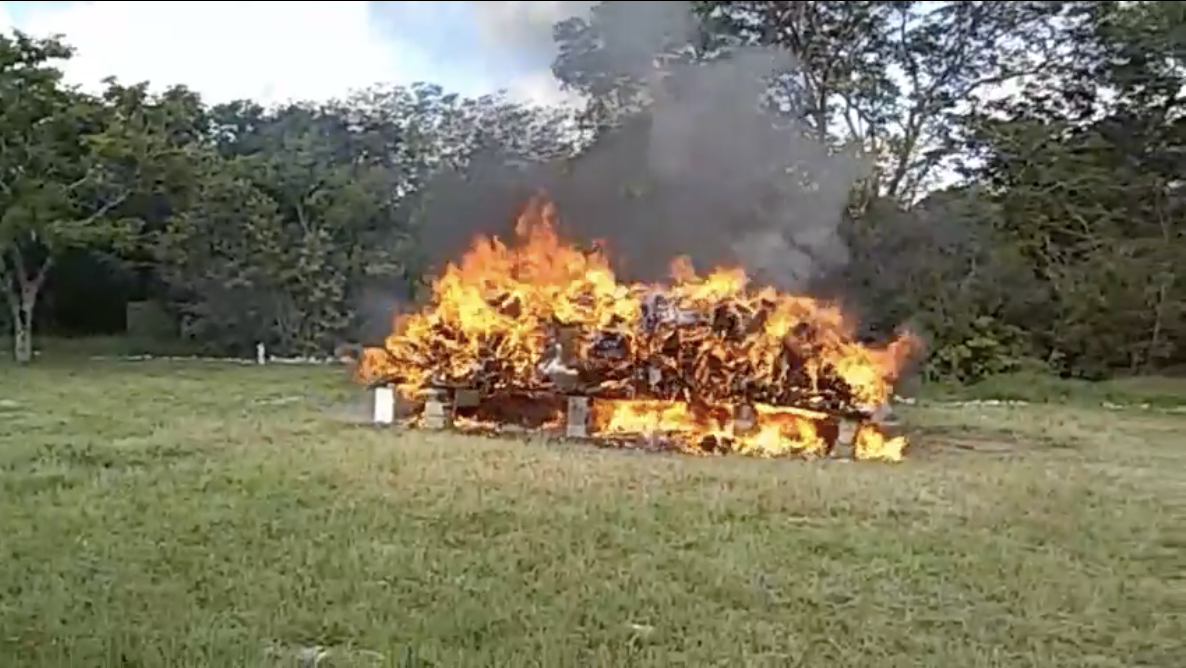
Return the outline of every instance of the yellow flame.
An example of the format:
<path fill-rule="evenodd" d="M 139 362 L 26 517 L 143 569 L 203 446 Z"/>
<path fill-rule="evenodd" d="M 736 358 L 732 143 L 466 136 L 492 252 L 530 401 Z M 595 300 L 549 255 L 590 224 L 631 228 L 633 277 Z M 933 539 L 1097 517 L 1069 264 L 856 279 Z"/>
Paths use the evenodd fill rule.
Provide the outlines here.
<path fill-rule="evenodd" d="M 826 415 L 757 404 L 754 425 L 738 431 L 730 407 L 748 402 L 731 389 L 742 375 L 751 382 L 779 383 L 786 347 L 794 344 L 808 391 L 820 395 L 823 385 L 838 377 L 847 387 L 855 404 L 875 406 L 888 400 L 894 380 L 919 341 L 907 332 L 879 349 L 861 344 L 854 335 L 854 325 L 837 304 L 750 286 L 744 269 L 722 267 L 700 277 L 686 257 L 671 262 L 671 285 L 619 283 L 602 248 L 584 251 L 562 242 L 557 232 L 555 208 L 541 197 L 530 202 L 515 226 L 515 244 L 509 246 L 496 237 L 478 237 L 457 264 L 449 264 L 432 286 L 432 299 L 421 311 L 399 317 L 383 347 L 364 350 L 358 372 L 364 383 L 396 378 L 401 392 L 411 397 L 433 383 L 465 383 L 476 374 L 494 381 L 491 389 L 535 387 L 541 383 L 541 368 L 556 340 L 566 340 L 564 368 L 596 370 L 597 395 L 623 390 L 626 370 L 641 357 L 658 366 L 684 364 L 691 369 L 695 396 L 676 400 L 602 399 L 596 411 L 597 429 L 606 434 L 656 432 L 677 435 L 680 441 L 692 445 L 711 437 L 729 438 L 737 451 L 766 456 L 794 453 L 811 456 L 827 450 L 819 429 Z M 722 305 L 765 316 L 760 325 L 734 337 L 713 336 L 704 328 L 680 336 L 678 352 L 656 348 L 663 343 L 643 334 L 644 300 L 656 293 L 683 312 L 710 313 Z M 858 431 L 855 448 L 857 458 L 900 460 L 907 441 L 887 438 L 870 423 Z M 596 354 L 597 334 L 612 333 L 636 346 L 632 356 L 614 361 Z"/>

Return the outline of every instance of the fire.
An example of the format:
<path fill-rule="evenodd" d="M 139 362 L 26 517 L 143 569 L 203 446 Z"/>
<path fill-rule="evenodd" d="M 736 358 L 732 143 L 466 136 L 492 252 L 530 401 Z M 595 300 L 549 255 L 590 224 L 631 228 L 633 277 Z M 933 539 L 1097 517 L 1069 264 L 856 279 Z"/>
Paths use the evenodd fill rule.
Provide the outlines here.
<path fill-rule="evenodd" d="M 906 332 L 881 348 L 861 345 L 854 335 L 854 325 L 837 305 L 750 285 L 742 268 L 717 269 L 701 277 L 685 257 L 672 262 L 670 284 L 619 283 L 603 248 L 579 249 L 559 237 L 555 207 L 542 197 L 530 203 L 516 223 L 513 246 L 495 237 L 478 237 L 458 263 L 448 265 L 432 287 L 432 299 L 421 311 L 396 318 L 395 328 L 382 347 L 365 349 L 357 372 L 364 383 L 393 383 L 404 397 L 413 398 L 432 387 L 466 388 L 491 397 L 513 393 L 572 393 L 594 397 L 590 412 L 592 431 L 598 436 L 660 435 L 693 452 L 731 451 L 762 456 L 823 455 L 834 437 L 836 414 L 867 414 L 888 400 L 903 363 L 916 348 L 917 338 Z M 874 423 L 864 422 L 853 437 L 855 458 L 899 460 L 907 444 L 904 438 L 887 438 Z"/>

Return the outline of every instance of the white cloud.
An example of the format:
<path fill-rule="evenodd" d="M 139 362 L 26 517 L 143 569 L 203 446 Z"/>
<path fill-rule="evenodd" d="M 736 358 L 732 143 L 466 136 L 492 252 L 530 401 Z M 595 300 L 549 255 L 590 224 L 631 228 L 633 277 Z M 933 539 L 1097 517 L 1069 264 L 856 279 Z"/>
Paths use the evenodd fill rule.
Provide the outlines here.
<path fill-rule="evenodd" d="M 580 1 L 480 1 L 471 3 L 483 38 L 490 42 L 519 49 L 535 50 L 549 55 L 553 53 L 552 29 L 557 22 L 571 17 L 587 14 L 594 2 Z"/>
<path fill-rule="evenodd" d="M 37 36 L 62 35 L 78 52 L 65 68 L 68 81 L 96 88 L 105 76 L 115 76 L 125 84 L 146 80 L 159 87 L 182 83 L 198 91 L 211 103 L 249 97 L 267 104 L 298 99 L 326 99 L 377 83 L 408 83 L 427 79 L 470 95 L 506 87 L 517 99 L 542 104 L 573 102 L 574 96 L 561 91 L 549 68 L 555 49 L 551 42 L 551 26 L 556 20 L 586 11 L 590 2 L 472 2 L 452 4 L 453 13 L 444 15 L 436 2 L 402 2 L 401 12 L 422 21 L 474 21 L 481 39 L 474 43 L 448 45 L 459 61 L 436 63 L 412 41 L 433 38 L 411 33 L 403 40 L 381 32 L 369 2 L 163 2 L 101 1 L 60 4 L 29 3 L 18 20 L 0 3 L 0 32 L 14 27 Z M 489 56 L 512 56 L 524 69 L 493 67 Z M 458 70 L 457 63 L 474 62 L 473 72 Z M 402 21 L 404 31 L 415 30 L 416 21 Z M 442 66 L 454 76 L 441 77 Z"/>
<path fill-rule="evenodd" d="M 586 15 L 594 3 L 585 1 L 490 1 L 470 3 L 484 47 L 495 53 L 509 54 L 532 65 L 531 71 L 516 78 L 510 87 L 511 94 L 520 99 L 541 104 L 572 104 L 578 101 L 578 96 L 560 89 L 560 84 L 551 73 L 550 64 L 557 51 L 552 38 L 552 29 L 557 22 L 571 17 Z"/>
<path fill-rule="evenodd" d="M 68 79 L 86 86 L 95 86 L 105 77 L 113 74 L 126 84 L 146 80 L 161 87 L 182 82 L 213 102 L 247 97 L 267 103 L 298 99 L 326 99 L 379 82 L 404 83 L 423 78 L 424 63 L 412 47 L 378 36 L 371 27 L 367 2 L 91 2 L 37 9 L 35 4 L 16 27 L 37 36 L 60 34 L 79 51 L 65 69 Z M 6 26 L 0 9 L 0 30 Z"/>

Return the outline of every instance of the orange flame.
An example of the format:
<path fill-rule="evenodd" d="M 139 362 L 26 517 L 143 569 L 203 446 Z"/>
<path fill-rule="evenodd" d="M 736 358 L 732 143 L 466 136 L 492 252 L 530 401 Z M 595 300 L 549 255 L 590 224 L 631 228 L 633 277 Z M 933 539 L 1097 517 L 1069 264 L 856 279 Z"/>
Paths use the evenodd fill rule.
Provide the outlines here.
<path fill-rule="evenodd" d="M 542 197 L 531 202 L 517 221 L 513 247 L 494 237 L 478 237 L 458 264 L 449 264 L 432 286 L 432 299 L 421 311 L 397 318 L 395 328 L 382 347 L 365 349 L 357 372 L 364 383 L 393 382 L 404 396 L 414 397 L 429 386 L 478 387 L 490 393 L 572 387 L 598 398 L 590 414 L 597 434 L 666 434 L 691 450 L 703 450 L 705 441 L 728 442 L 730 450 L 764 456 L 789 454 L 818 455 L 828 451 L 827 417 L 838 410 L 870 411 L 890 398 L 893 383 L 919 341 L 907 332 L 880 349 L 858 343 L 853 324 L 837 305 L 749 285 L 745 270 L 727 267 L 699 277 L 686 257 L 671 263 L 671 285 L 619 283 L 602 248 L 582 250 L 563 242 L 557 233 L 555 207 Z M 905 438 L 887 438 L 873 423 L 865 423 L 854 436 L 854 456 L 861 459 L 899 460 L 906 446 Z M 748 406 L 753 415 L 737 418 L 735 406 Z"/>

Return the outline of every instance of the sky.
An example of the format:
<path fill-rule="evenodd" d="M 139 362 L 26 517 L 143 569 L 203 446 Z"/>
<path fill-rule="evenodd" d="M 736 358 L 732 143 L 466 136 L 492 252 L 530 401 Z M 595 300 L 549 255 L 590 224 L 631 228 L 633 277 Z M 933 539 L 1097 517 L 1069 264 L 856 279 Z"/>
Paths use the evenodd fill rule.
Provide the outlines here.
<path fill-rule="evenodd" d="M 330 99 L 376 83 L 406 84 L 426 80 L 465 94 L 489 93 L 504 88 L 524 100 L 551 102 L 564 99 L 548 69 L 554 51 L 550 41 L 551 24 L 591 3 L 573 2 L 347 2 L 220 2 L 122 2 L 0 1 L 0 30 L 16 28 L 36 36 L 61 35 L 78 53 L 64 69 L 69 80 L 90 88 L 112 74 L 126 84 L 147 80 L 156 85 L 186 84 L 213 103 L 249 97 L 265 103 Z"/>

